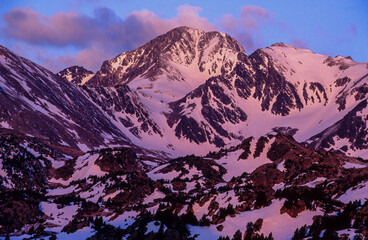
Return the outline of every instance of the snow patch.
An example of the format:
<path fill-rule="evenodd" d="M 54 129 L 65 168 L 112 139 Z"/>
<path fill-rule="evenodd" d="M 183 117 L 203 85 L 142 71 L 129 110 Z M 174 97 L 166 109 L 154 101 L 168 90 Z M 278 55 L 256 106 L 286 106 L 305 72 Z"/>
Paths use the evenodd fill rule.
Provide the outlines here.
<path fill-rule="evenodd" d="M 337 199 L 338 200 L 347 204 L 347 203 L 351 201 L 360 200 L 363 202 L 368 199 L 368 187 L 367 182 L 363 182 L 358 185 L 348 189 L 346 192 Z"/>

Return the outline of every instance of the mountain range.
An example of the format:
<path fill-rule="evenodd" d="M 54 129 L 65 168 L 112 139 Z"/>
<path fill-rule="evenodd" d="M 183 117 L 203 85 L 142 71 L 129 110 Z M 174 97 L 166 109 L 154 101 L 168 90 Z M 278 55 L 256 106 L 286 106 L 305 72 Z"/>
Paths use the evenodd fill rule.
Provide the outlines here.
<path fill-rule="evenodd" d="M 364 200 L 368 167 L 365 160 L 368 156 L 367 121 L 368 63 L 359 63 L 348 57 L 338 56 L 334 58 L 280 43 L 258 50 L 248 55 L 237 41 L 225 33 L 202 31 L 186 27 L 178 27 L 134 50 L 126 52 L 102 63 L 101 69 L 94 73 L 80 66 L 69 67 L 56 74 L 0 46 L 0 191 L 3 196 L 0 200 L 0 235 L 42 238 L 46 236 L 75 239 L 104 239 L 107 235 L 114 239 L 210 239 L 227 235 L 231 238 L 238 230 L 247 239 L 291 239 L 296 233 L 304 236 L 296 239 L 338 236 L 367 236 L 366 213 L 367 204 L 353 200 Z M 334 226 L 333 221 L 344 221 L 344 225 Z M 288 226 L 280 226 L 284 222 L 288 222 Z"/>

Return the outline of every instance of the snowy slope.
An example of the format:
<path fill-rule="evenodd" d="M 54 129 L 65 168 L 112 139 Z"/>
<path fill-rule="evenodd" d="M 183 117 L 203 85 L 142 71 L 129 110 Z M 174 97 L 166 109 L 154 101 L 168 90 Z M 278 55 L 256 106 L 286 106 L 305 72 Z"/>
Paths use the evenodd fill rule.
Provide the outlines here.
<path fill-rule="evenodd" d="M 298 140 L 303 141 L 330 126 L 339 120 L 359 103 L 352 95 L 347 93 L 353 86 L 357 87 L 364 84 L 364 77 L 368 72 L 367 63 L 358 63 L 354 61 L 349 57 L 345 58 L 340 56 L 333 58 L 320 54 L 316 54 L 309 50 L 303 49 L 297 49 L 293 46 L 282 44 L 276 44 L 263 50 L 271 57 L 274 64 L 288 81 L 295 85 L 304 105 L 304 110 L 300 113 L 290 113 L 290 127 L 301 129 L 295 136 Z M 305 119 L 302 124 L 307 124 L 302 127 L 299 123 L 298 119 Z M 344 104 L 341 96 L 345 96 L 344 100 Z"/>
<path fill-rule="evenodd" d="M 290 239 L 296 229 L 308 224 L 304 237 L 323 236 L 334 232 L 354 236 L 354 230 L 362 232 L 365 227 L 360 221 L 367 218 L 368 206 L 366 190 L 368 171 L 366 160 L 349 156 L 368 158 L 367 63 L 358 63 L 349 58 L 338 57 L 333 58 L 283 44 L 276 44 L 264 49 L 260 49 L 248 56 L 237 42 L 228 35 L 216 32 L 206 32 L 183 27 L 170 31 L 136 50 L 124 53 L 105 63 L 95 75 L 79 67 L 68 68 L 58 76 L 2 47 L 0 49 L 0 126 L 7 129 L 0 129 L 0 236 L 10 233 L 14 235 L 47 237 L 54 234 L 63 239 L 84 238 L 97 234 L 101 237 L 122 236 L 126 239 L 142 236 L 151 239 L 175 235 L 187 237 L 185 230 L 188 225 L 191 235 L 199 234 L 198 239 L 216 238 L 225 235 L 232 236 L 238 229 L 254 236 L 272 233 L 275 239 Z M 331 227 L 328 221 L 346 224 Z M 296 141 L 305 141 L 303 146 Z M 355 200 L 362 202 L 348 203 Z"/>

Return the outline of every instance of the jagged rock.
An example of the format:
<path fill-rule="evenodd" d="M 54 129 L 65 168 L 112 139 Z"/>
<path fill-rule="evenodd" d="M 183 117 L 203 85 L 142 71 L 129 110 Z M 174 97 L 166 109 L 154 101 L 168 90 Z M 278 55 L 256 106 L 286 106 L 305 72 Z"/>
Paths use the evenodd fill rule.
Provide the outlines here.
<path fill-rule="evenodd" d="M 220 217 L 215 215 L 212 217 L 212 221 L 211 223 L 215 225 L 221 224 L 221 223 L 225 222 L 225 218 L 224 217 Z"/>
<path fill-rule="evenodd" d="M 172 182 L 173 188 L 174 190 L 178 191 L 182 191 L 186 189 L 186 183 L 184 182 L 174 181 Z"/>
<path fill-rule="evenodd" d="M 298 201 L 288 204 L 285 203 L 283 207 L 280 210 L 280 214 L 286 213 L 290 216 L 294 218 L 296 218 L 300 212 L 304 211 L 306 209 L 306 205 L 305 205 L 304 201 L 300 200 L 296 200 Z"/>
<path fill-rule="evenodd" d="M 240 44 L 228 35 L 215 32 L 208 33 L 186 27 L 178 27 L 152 40 L 143 46 L 135 50 L 124 53 L 109 61 L 105 61 L 100 69 L 92 79 L 88 81 L 87 85 L 92 86 L 114 86 L 119 84 L 128 83 L 132 81 L 139 76 L 149 79 L 155 80 L 160 75 L 164 73 L 168 75 L 168 78 L 179 82 L 183 77 L 177 69 L 172 69 L 167 62 L 171 62 L 186 66 L 190 65 L 194 63 L 198 72 L 207 72 L 214 75 L 224 74 L 230 71 L 234 64 L 233 60 L 229 58 L 220 61 L 216 58 L 216 54 L 224 54 L 228 55 L 244 51 Z M 209 45 L 213 39 L 218 39 L 217 44 L 213 46 Z M 209 50 L 211 54 L 204 54 Z"/>
<path fill-rule="evenodd" d="M 215 228 L 220 232 L 224 229 L 223 225 L 220 225 Z"/>

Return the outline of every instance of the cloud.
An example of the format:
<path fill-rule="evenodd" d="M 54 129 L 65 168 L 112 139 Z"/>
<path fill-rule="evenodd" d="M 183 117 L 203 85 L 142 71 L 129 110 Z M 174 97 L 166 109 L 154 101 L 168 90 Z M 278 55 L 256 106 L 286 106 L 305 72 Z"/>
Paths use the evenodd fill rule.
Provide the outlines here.
<path fill-rule="evenodd" d="M 265 24 L 276 27 L 284 32 L 289 31 L 286 25 L 275 21 L 275 14 L 270 12 L 263 8 L 255 6 L 244 6 L 240 9 L 240 13 L 238 18 L 228 14 L 222 15 L 216 26 L 200 15 L 203 10 L 199 7 L 188 5 L 182 5 L 177 8 L 177 14 L 173 18 L 165 19 L 148 10 L 135 11 L 122 18 L 109 8 L 95 8 L 94 13 L 90 16 L 73 11 L 69 12 L 60 12 L 47 16 L 30 8 L 15 8 L 6 13 L 2 17 L 4 21 L 2 34 L 14 40 L 16 44 L 26 46 L 35 50 L 19 51 L 21 55 L 28 57 L 55 72 L 72 65 L 80 65 L 94 71 L 98 70 L 104 60 L 111 59 L 120 53 L 138 48 L 150 40 L 178 26 L 187 26 L 206 31 L 224 31 L 239 41 L 248 52 L 252 52 L 258 48 L 264 47 L 263 38 L 260 28 Z M 299 47 L 307 47 L 301 40 L 294 40 L 293 44 Z M 90 0 L 77 0 L 78 5 Z M 23 55 L 28 51 L 29 55 Z M 351 27 L 352 33 L 355 28 Z"/>
<path fill-rule="evenodd" d="M 93 35 L 93 29 L 85 27 L 88 26 L 95 25 L 92 19 L 74 12 L 66 13 L 58 13 L 51 17 L 48 17 L 37 12 L 29 8 L 17 8 L 12 10 L 8 13 L 4 14 L 3 19 L 6 25 L 5 26 L 4 31 L 6 35 L 15 39 L 19 39 L 29 43 L 38 44 L 46 44 L 64 46 L 72 43 L 79 46 L 85 46 L 88 38 L 85 38 Z"/>
<path fill-rule="evenodd" d="M 30 8 L 15 8 L 3 15 L 5 26 L 2 30 L 4 34 L 8 37 L 35 47 L 50 47 L 67 48 L 73 47 L 79 49 L 79 52 L 73 56 L 68 55 L 56 58 L 60 66 L 53 64 L 50 70 L 57 71 L 72 64 L 81 65 L 93 70 L 97 70 L 104 60 L 109 59 L 124 51 L 134 49 L 142 45 L 155 37 L 166 32 L 175 27 L 182 26 L 192 27 L 207 31 L 216 30 L 216 27 L 207 20 L 199 15 L 202 10 L 200 7 L 195 7 L 188 5 L 183 5 L 178 7 L 176 17 L 169 19 L 162 19 L 152 12 L 147 10 L 137 11 L 130 14 L 123 18 L 118 17 L 111 9 L 105 8 L 96 8 L 93 16 L 89 16 L 75 12 L 60 12 L 51 16 L 47 16 Z M 49 57 L 40 55 L 39 60 L 40 64 L 45 65 L 49 65 Z"/>
<path fill-rule="evenodd" d="M 259 28 L 259 22 L 272 19 L 273 18 L 273 14 L 269 13 L 266 9 L 260 7 L 254 6 L 243 6 L 241 10 L 241 20 L 245 27 L 251 30 L 254 30 Z"/>
<path fill-rule="evenodd" d="M 257 48 L 262 47 L 262 38 L 259 32 L 260 24 L 270 22 L 268 23 L 273 23 L 274 14 L 270 12 L 263 8 L 255 6 L 243 6 L 241 9 L 239 18 L 235 18 L 234 16 L 227 14 L 222 16 L 220 23 L 220 28 L 226 32 L 231 35 L 236 39 L 243 45 L 245 49 L 249 51 L 253 51 Z"/>
<path fill-rule="evenodd" d="M 200 16 L 199 13 L 203 10 L 199 7 L 195 7 L 188 5 L 183 5 L 178 7 L 178 16 L 173 19 L 177 26 L 186 26 L 206 31 L 212 31 L 217 30 L 217 27 L 216 27 L 205 18 Z"/>
<path fill-rule="evenodd" d="M 299 39 L 293 39 L 292 41 L 291 39 L 291 44 L 297 48 L 305 49 L 309 49 L 308 45 L 303 41 Z"/>

